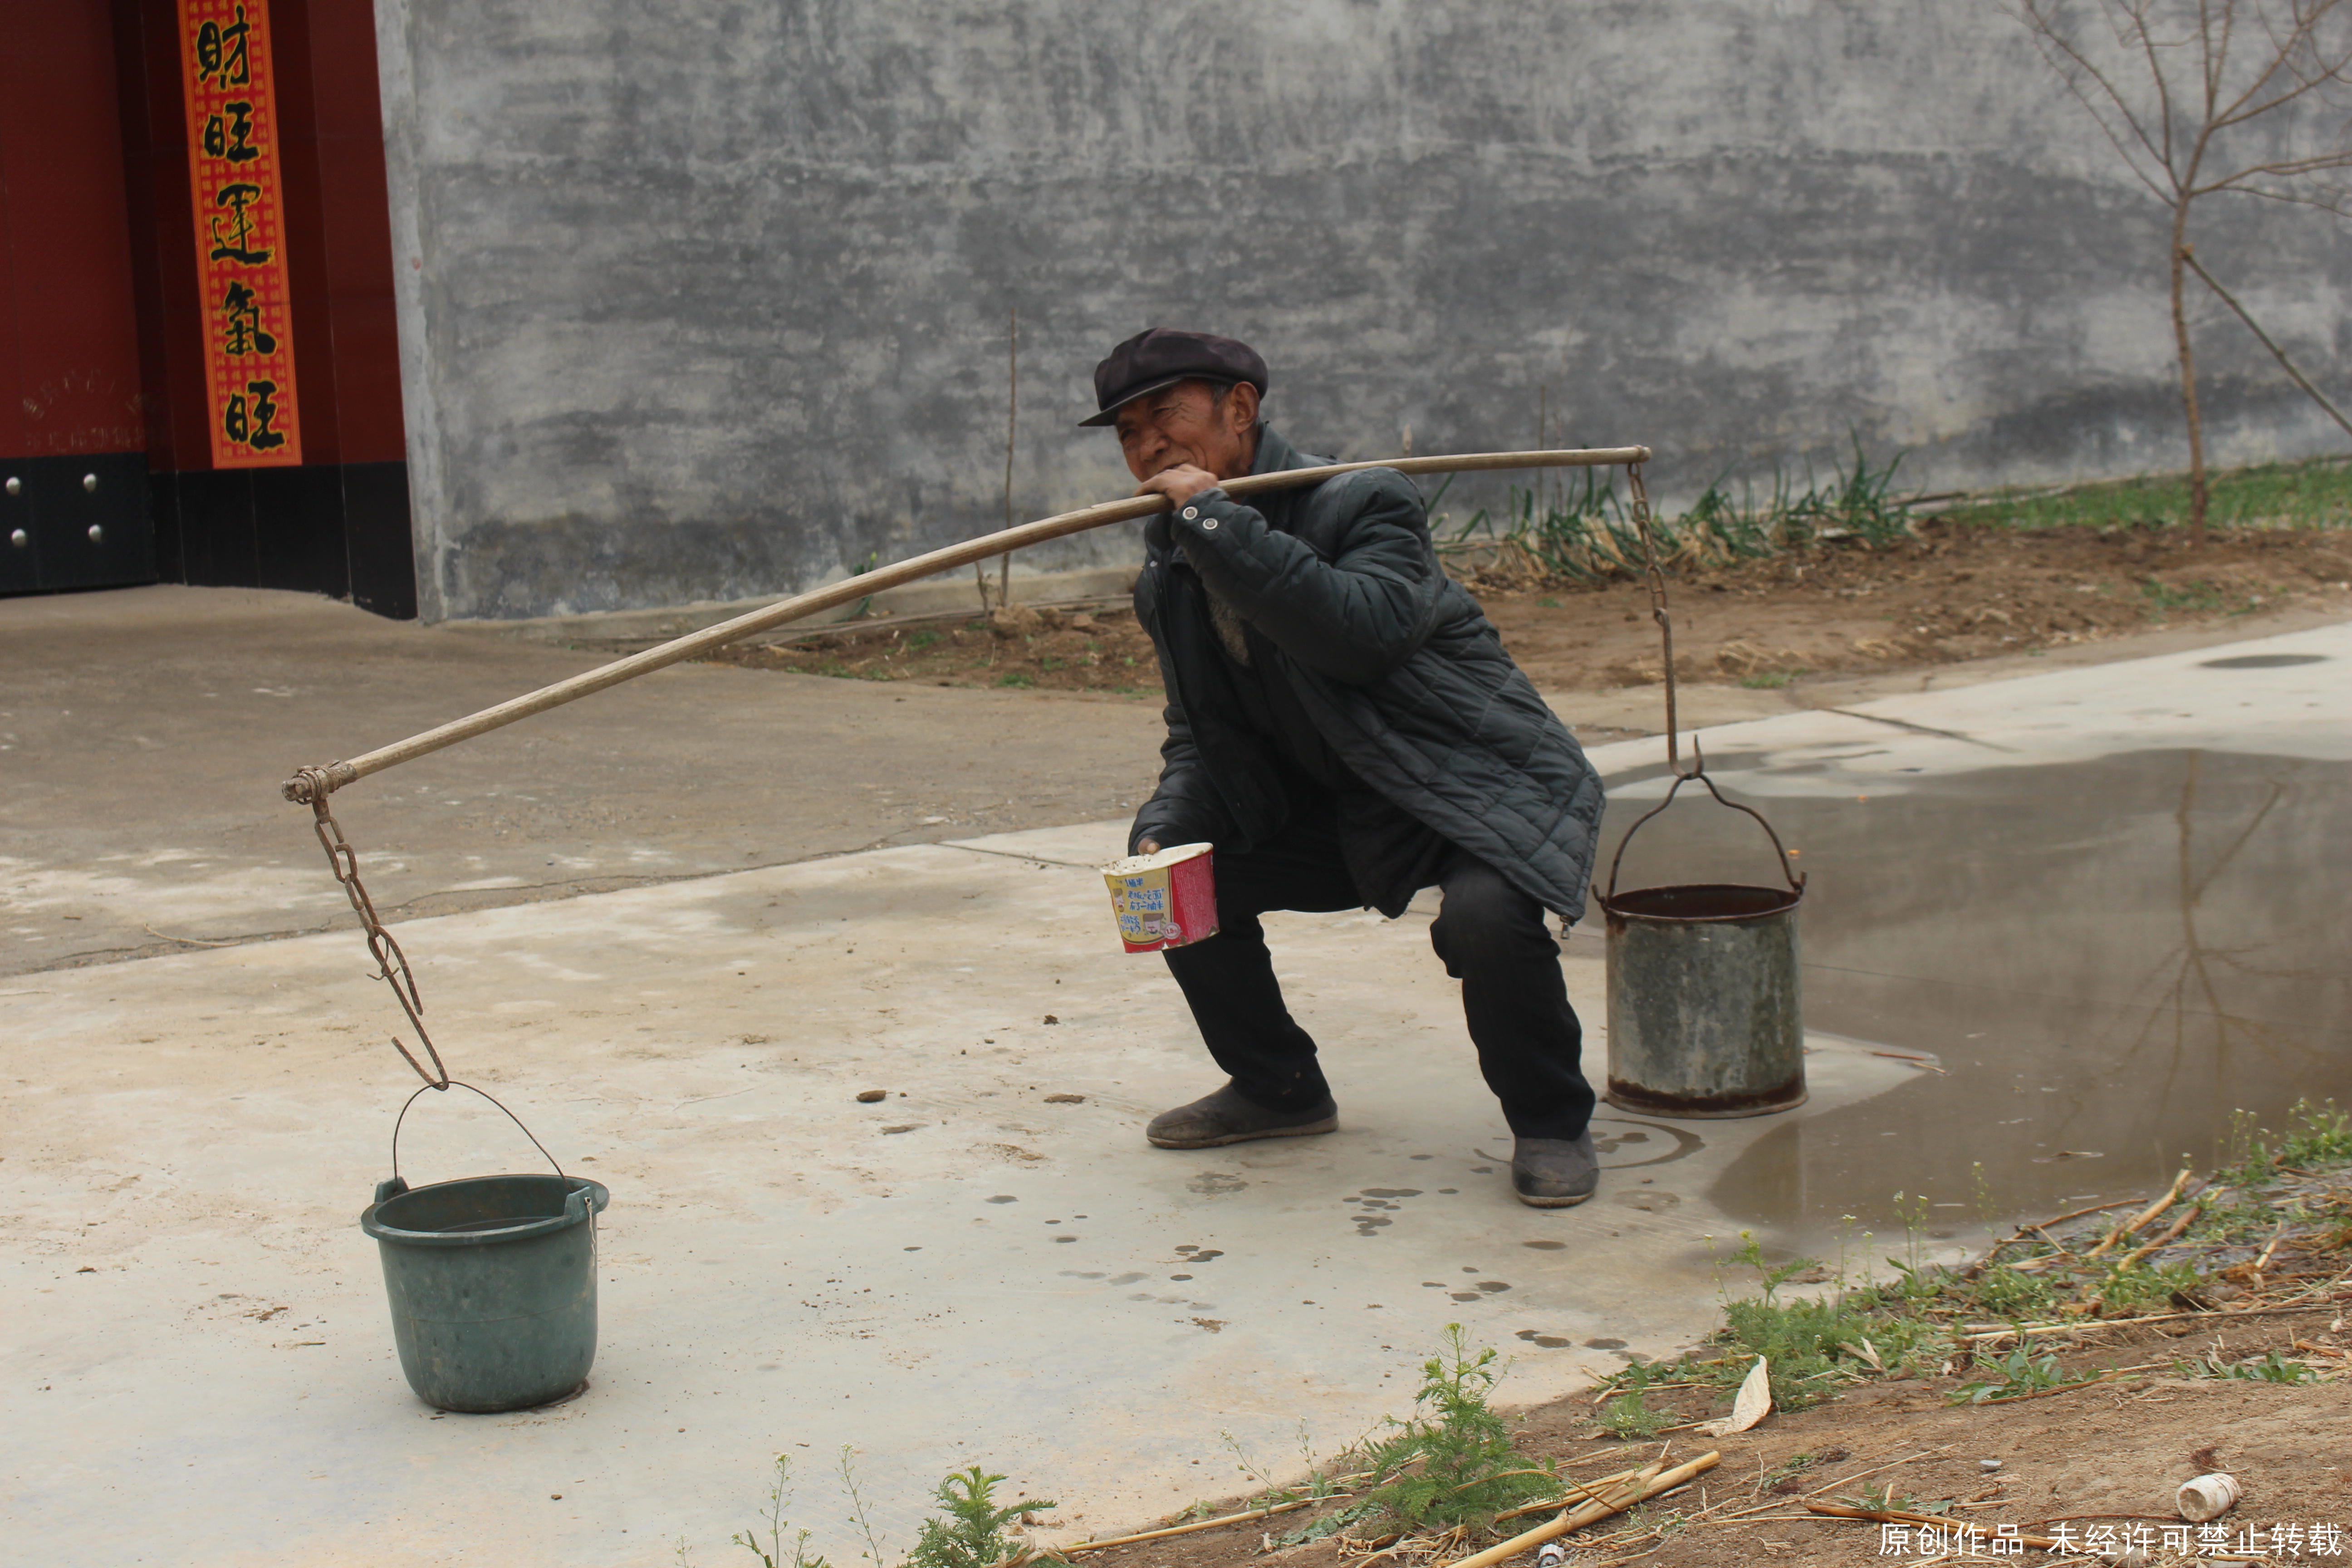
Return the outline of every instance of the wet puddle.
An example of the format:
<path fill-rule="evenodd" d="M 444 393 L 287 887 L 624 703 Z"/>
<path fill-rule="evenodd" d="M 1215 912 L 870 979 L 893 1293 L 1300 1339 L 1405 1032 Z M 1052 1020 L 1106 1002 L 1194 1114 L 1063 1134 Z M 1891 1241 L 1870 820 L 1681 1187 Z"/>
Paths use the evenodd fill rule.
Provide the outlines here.
<path fill-rule="evenodd" d="M 1739 762 L 1717 760 L 1710 769 L 1731 795 L 1764 808 L 1811 879 L 1802 915 L 1806 1025 L 1890 1052 L 1933 1058 L 1908 1085 L 1849 1108 L 1774 1126 L 1726 1171 L 1712 1196 L 1739 1218 L 1817 1227 L 1849 1214 L 1881 1227 L 1895 1220 L 1895 1194 L 1926 1198 L 1930 1230 L 1955 1229 L 1986 1217 L 2133 1193 L 2168 1177 L 2185 1155 L 2203 1165 L 2226 1150 L 2239 1108 L 2276 1127 L 2296 1100 L 2352 1097 L 2352 908 L 2342 873 L 2352 839 L 2352 767 L 2336 763 L 2214 752 L 2149 751 L 2074 763 L 1854 779 L 1867 795 L 1788 793 L 1787 769 L 1768 794 L 1744 788 Z M 1771 878 L 1771 853 L 1744 816 L 1680 803 L 1638 839 L 1622 885 Z M 1606 848 L 1650 803 L 1627 795 L 1610 809 Z M 1599 922 L 1578 929 L 1574 949 L 1599 955 Z"/>

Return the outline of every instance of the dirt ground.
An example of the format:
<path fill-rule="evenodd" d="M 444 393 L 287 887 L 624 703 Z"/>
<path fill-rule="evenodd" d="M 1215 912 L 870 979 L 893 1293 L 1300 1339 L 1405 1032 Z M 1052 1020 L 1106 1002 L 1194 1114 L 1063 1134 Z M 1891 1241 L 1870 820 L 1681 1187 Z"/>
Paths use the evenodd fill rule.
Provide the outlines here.
<path fill-rule="evenodd" d="M 1811 1305 L 1771 1301 L 1778 1280 L 1822 1279 L 1826 1265 L 1794 1259 L 1699 1350 L 1518 1414 L 1511 1462 L 1587 1483 L 1614 1480 L 1651 1461 L 1681 1466 L 1714 1450 L 1719 1462 L 1676 1490 L 1576 1532 L 1567 1568 L 1697 1568 L 1775 1562 L 1839 1566 L 1954 1554 L 2154 1564 L 2352 1556 L 2351 1228 L 2344 1224 L 2352 1124 L 2330 1108 L 2305 1119 L 2322 1133 L 2196 1183 L 2186 1170 L 2157 1204 L 2127 1199 L 2021 1225 L 1962 1267 L 1914 1277 L 1893 1297 L 1872 1289 Z M 1535 1500 L 1487 1533 L 1444 1530 L 1398 1538 L 1387 1516 L 1348 1493 L 1431 1462 L 1425 1449 L 1398 1469 L 1392 1457 L 1325 1486 L 1326 1501 L 1101 1552 L 1117 1568 L 1205 1568 L 1263 1559 L 1303 1568 L 1436 1568 L 1553 1517 L 1557 1501 Z M 1728 1413 L 1756 1346 L 1775 1345 L 1772 1386 L 1790 1406 L 1727 1436 L 1695 1429 Z M 2180 1482 L 2220 1469 L 2238 1481 L 2238 1505 L 2200 1535 L 2176 1510 Z M 2012 1535 L 2013 1552 L 1949 1551 L 1954 1522 Z M 1803 1373 L 1817 1347 L 1838 1336 L 1861 1355 Z M 1181 1517 L 1211 1521 L 1254 1506 L 1239 1499 Z M 1356 1448 L 1340 1467 L 1384 1451 L 1375 1442 Z M 1820 1507 L 1911 1519 L 1825 1516 Z M 1537 1497 L 1557 1499 L 1570 1489 L 1546 1479 Z"/>
<path fill-rule="evenodd" d="M 1807 675 L 1884 672 L 2110 638 L 2160 626 L 2206 624 L 2295 604 L 2352 606 L 2352 538 L 2322 530 L 2248 530 L 2218 533 L 2202 551 L 2189 550 L 2179 530 L 2004 529 L 1926 520 L 1916 538 L 1885 550 L 1822 545 L 1675 580 L 1670 586 L 1679 677 L 1778 688 Z M 1055 610 L 1017 606 L 987 618 L 858 626 L 783 642 L 737 646 L 712 657 L 731 665 L 862 679 L 1156 696 L 1160 686 L 1150 647 L 1129 609 Z M 1584 689 L 1654 683 L 1662 675 L 1658 639 L 1639 583 L 1562 585 L 1505 582 L 1471 574 L 1466 577 L 1516 658 L 1541 690 Z"/>
<path fill-rule="evenodd" d="M 1772 1415 L 1747 1433 L 1717 1439 L 1685 1432 L 1632 1446 L 1597 1431 L 1589 1397 L 1573 1398 L 1526 1413 L 1520 1447 L 1527 1455 L 1559 1459 L 1570 1475 L 1598 1476 L 1644 1463 L 1664 1451 L 1675 1465 L 1717 1449 L 1722 1461 L 1683 1492 L 1582 1532 L 1597 1542 L 1570 1558 L 1570 1568 L 1638 1560 L 1657 1568 L 1711 1568 L 1776 1562 L 1841 1568 L 1921 1554 L 1884 1552 L 1878 1522 L 1808 1515 L 1805 1499 L 1856 1500 L 1871 1490 L 1874 1503 L 2051 1537 L 2061 1522 L 2087 1545 L 2093 1529 L 2147 1526 L 2158 1547 L 2147 1561 L 2167 1563 L 2162 1527 L 2183 1528 L 2171 1500 L 2180 1481 L 2219 1468 L 2235 1476 L 2242 1501 L 2226 1518 L 2232 1546 L 2248 1528 L 2300 1527 L 2307 1556 L 2311 1525 L 2335 1526 L 2352 1554 L 2352 1403 L 2342 1382 L 2295 1384 L 2150 1376 L 1982 1406 L 1948 1403 L 1966 1373 L 1947 1376 L 1865 1385 L 1813 1408 Z M 2239 1319 L 2218 1313 L 2100 1332 L 2097 1342 L 2062 1352 L 2060 1363 L 2074 1375 L 2220 1353 L 2224 1359 L 2266 1352 L 2352 1355 L 2340 1301 L 2306 1310 Z M 1252 1561 L 1318 1568 L 1364 1563 L 1450 1562 L 1471 1549 L 1370 1554 L 1343 1535 L 1267 1552 L 1269 1537 L 1297 1528 L 1303 1512 L 1085 1555 L 1123 1568 L 1218 1568 Z M 1723 1413 L 1724 1400 L 1661 1395 L 1655 1405 L 1685 1421 Z M 1649 1531 L 1674 1514 L 1704 1514 L 1660 1540 Z M 2028 1561 L 2061 1563 L 2068 1554 L 2029 1549 Z"/>

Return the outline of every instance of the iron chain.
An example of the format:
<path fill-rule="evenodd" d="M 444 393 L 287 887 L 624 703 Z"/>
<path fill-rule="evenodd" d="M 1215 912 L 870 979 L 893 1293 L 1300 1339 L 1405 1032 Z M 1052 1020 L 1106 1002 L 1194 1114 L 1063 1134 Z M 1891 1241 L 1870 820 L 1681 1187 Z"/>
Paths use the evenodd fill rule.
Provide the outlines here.
<path fill-rule="evenodd" d="M 328 806 L 330 790 L 322 770 L 305 768 L 300 774 L 310 775 L 314 828 L 334 872 L 359 920 L 371 954 L 377 965 L 376 977 L 386 982 L 415 1032 L 434 1070 L 430 1073 L 397 1035 L 391 1042 L 429 1088 L 445 1090 L 452 1081 L 420 1017 L 424 1006 L 414 974 L 397 942 L 383 925 L 361 879 L 356 854 Z"/>

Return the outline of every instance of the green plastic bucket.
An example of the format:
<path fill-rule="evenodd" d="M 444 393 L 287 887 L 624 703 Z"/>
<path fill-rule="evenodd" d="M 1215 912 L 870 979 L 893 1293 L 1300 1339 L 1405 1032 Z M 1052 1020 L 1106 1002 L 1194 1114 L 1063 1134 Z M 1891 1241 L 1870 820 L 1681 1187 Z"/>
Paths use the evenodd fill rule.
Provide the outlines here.
<path fill-rule="evenodd" d="M 584 1385 L 597 1348 L 594 1215 L 606 1207 L 610 1194 L 600 1183 L 562 1174 L 503 1174 L 447 1181 L 412 1189 L 397 1173 L 397 1126 L 394 1176 L 380 1184 L 360 1224 L 378 1243 L 400 1363 L 411 1387 L 424 1402 L 450 1412 L 488 1413 L 526 1408 L 562 1398 Z"/>

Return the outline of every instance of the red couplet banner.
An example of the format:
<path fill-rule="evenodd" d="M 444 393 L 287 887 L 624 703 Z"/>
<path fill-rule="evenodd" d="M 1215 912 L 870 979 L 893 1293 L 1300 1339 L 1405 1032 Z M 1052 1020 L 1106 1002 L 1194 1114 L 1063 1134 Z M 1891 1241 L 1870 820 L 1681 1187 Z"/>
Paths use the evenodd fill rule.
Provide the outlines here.
<path fill-rule="evenodd" d="M 189 150 L 199 281 L 205 310 L 205 359 L 211 418 L 210 448 L 215 468 L 297 465 L 301 458 L 282 202 L 282 182 L 267 0 L 179 0 L 184 94 L 190 117 Z"/>

